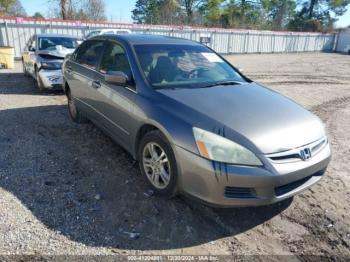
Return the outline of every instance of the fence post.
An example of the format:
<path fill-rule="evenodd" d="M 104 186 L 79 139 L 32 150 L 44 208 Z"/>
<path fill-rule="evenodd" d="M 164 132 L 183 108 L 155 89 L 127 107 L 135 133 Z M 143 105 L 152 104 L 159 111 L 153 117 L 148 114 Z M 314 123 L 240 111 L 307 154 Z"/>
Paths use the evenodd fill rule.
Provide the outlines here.
<path fill-rule="evenodd" d="M 247 53 L 247 42 L 249 42 L 249 31 L 245 34 L 244 41 L 244 46 L 243 53 Z"/>
<path fill-rule="evenodd" d="M 214 39 L 215 31 L 212 31 L 210 35 L 210 41 L 211 39 L 210 44 L 210 48 L 214 49 Z"/>
<path fill-rule="evenodd" d="M 232 53 L 229 51 L 232 50 L 232 32 L 230 32 L 228 37 L 229 37 L 227 48 L 227 54 L 228 54 Z"/>
<path fill-rule="evenodd" d="M 10 46 L 10 41 L 9 37 L 8 28 L 7 22 L 3 23 L 5 24 L 5 28 L 6 38 L 6 45 L 9 46 Z"/>
<path fill-rule="evenodd" d="M 333 52 L 337 52 L 338 47 L 338 43 L 339 37 L 340 32 L 336 32 L 338 33 L 334 33 L 333 36 L 333 43 L 331 51 Z"/>

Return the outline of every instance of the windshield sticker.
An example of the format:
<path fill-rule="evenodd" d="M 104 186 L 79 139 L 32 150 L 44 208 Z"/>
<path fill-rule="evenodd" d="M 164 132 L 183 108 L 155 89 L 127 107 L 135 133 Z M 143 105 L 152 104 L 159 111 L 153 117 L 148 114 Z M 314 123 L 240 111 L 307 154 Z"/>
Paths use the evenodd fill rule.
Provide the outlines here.
<path fill-rule="evenodd" d="M 202 52 L 204 53 L 200 53 L 210 62 L 217 63 L 217 62 L 221 63 L 224 62 L 219 56 L 214 53 Z"/>

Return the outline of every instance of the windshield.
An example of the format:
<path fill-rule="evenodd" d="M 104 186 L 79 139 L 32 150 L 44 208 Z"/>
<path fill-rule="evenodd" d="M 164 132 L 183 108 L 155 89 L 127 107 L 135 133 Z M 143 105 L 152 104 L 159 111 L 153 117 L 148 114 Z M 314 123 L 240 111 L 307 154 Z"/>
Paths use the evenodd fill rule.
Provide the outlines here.
<path fill-rule="evenodd" d="M 74 49 L 79 45 L 78 41 L 79 39 L 67 37 L 41 37 L 43 38 L 39 38 L 39 50 L 52 50 L 56 49 L 56 46 L 62 46 L 69 49 Z"/>
<path fill-rule="evenodd" d="M 150 85 L 157 89 L 168 88 L 195 88 L 209 86 L 215 83 L 232 81 L 237 82 L 246 82 L 243 77 L 228 64 L 217 55 L 205 46 L 183 45 L 167 45 L 135 45 L 135 50 L 143 72 Z"/>

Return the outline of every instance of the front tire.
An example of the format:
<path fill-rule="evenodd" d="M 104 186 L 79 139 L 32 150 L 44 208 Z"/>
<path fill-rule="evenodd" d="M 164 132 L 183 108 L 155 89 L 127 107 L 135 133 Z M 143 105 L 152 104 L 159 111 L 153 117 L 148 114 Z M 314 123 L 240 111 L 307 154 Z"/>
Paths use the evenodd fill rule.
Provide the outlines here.
<path fill-rule="evenodd" d="M 76 123 L 86 123 L 87 121 L 87 120 L 81 113 L 76 106 L 75 101 L 71 94 L 70 89 L 67 89 L 66 93 L 68 102 L 68 109 L 69 115 L 72 121 Z"/>
<path fill-rule="evenodd" d="M 176 195 L 177 191 L 177 182 L 178 178 L 177 167 L 175 156 L 170 144 L 163 134 L 157 130 L 145 134 L 141 140 L 139 148 L 138 153 L 139 164 L 141 172 L 147 179 L 152 188 L 157 194 L 168 197 L 172 197 Z"/>
<path fill-rule="evenodd" d="M 36 66 L 35 70 L 35 74 L 37 83 L 37 85 L 40 91 L 44 91 L 45 88 L 39 75 L 38 69 Z"/>
<path fill-rule="evenodd" d="M 22 64 L 23 72 L 25 77 L 29 77 L 29 75 L 23 60 L 22 58 Z"/>

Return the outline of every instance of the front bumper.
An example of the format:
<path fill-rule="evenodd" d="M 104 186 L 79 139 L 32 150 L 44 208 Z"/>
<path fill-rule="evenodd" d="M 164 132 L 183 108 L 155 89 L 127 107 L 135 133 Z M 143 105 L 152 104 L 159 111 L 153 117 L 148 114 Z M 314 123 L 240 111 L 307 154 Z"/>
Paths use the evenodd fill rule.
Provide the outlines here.
<path fill-rule="evenodd" d="M 59 90 L 62 90 L 63 78 L 61 69 L 54 70 L 40 69 L 39 74 L 40 79 L 43 85 L 46 89 L 50 89 L 55 90 L 55 89 Z"/>
<path fill-rule="evenodd" d="M 320 180 L 327 167 L 331 157 L 329 143 L 315 156 L 307 161 L 300 161 L 292 163 L 272 163 L 267 167 L 253 167 L 229 165 L 208 160 L 201 157 L 175 145 L 175 152 L 178 165 L 179 177 L 179 190 L 184 193 L 199 199 L 210 205 L 223 207 L 246 206 L 254 206 L 271 204 L 291 197 L 305 190 Z"/>

